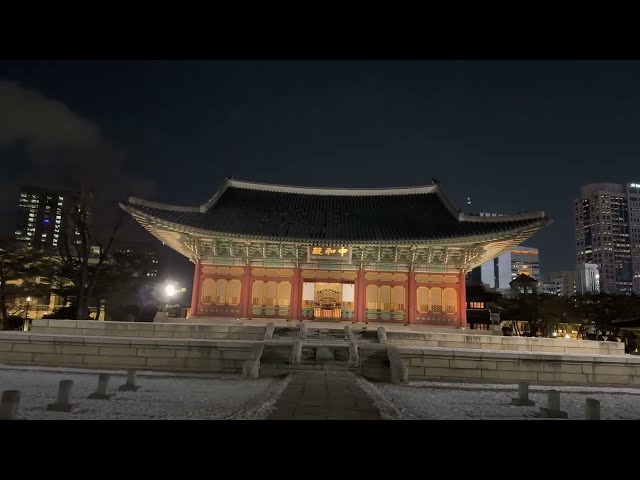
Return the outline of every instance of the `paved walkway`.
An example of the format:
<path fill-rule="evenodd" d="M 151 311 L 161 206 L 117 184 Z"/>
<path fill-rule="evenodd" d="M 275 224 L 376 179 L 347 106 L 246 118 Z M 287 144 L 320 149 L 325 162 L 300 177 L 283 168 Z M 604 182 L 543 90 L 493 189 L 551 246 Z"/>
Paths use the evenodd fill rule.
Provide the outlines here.
<path fill-rule="evenodd" d="M 352 373 L 346 372 L 318 371 L 296 372 L 276 403 L 275 408 L 268 420 L 381 420 L 380 414 L 370 398 L 357 383 L 356 378 Z"/>

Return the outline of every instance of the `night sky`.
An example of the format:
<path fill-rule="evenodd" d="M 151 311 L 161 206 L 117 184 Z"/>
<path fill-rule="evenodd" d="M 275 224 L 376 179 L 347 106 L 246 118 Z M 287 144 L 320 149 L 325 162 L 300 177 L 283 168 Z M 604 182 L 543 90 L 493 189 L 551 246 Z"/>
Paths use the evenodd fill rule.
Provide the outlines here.
<path fill-rule="evenodd" d="M 261 182 L 316 186 L 374 187 L 428 185 L 435 176 L 453 202 L 467 213 L 544 210 L 555 222 L 525 243 L 540 248 L 543 273 L 575 266 L 572 206 L 580 185 L 593 182 L 640 182 L 640 61 L 258 61 L 80 61 L 0 62 L 0 231 L 12 233 L 18 183 L 59 183 L 91 175 L 116 199 L 131 194 L 165 202 L 197 205 L 209 199 L 227 176 Z M 472 197 L 472 206 L 464 204 L 467 196 Z"/>

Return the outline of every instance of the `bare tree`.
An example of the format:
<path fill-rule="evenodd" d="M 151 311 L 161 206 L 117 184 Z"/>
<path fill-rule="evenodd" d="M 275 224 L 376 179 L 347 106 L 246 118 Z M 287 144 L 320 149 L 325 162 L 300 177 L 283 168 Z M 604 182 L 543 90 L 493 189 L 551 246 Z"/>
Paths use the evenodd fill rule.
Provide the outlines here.
<path fill-rule="evenodd" d="M 65 274 L 75 285 L 76 299 L 76 319 L 88 319 L 89 305 L 89 300 L 93 295 L 104 264 L 112 248 L 124 219 L 124 211 L 118 209 L 118 213 L 112 227 L 105 236 L 101 236 L 98 228 L 93 220 L 96 216 L 92 209 L 94 195 L 83 186 L 80 194 L 63 213 L 65 219 L 64 226 L 59 244 L 59 253 L 62 261 Z"/>

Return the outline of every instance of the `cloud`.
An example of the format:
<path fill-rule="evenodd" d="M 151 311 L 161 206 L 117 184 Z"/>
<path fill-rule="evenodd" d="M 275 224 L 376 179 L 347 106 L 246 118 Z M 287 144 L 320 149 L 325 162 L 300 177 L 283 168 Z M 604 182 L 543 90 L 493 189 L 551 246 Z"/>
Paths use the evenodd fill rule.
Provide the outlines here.
<path fill-rule="evenodd" d="M 105 137 L 96 123 L 71 110 L 65 103 L 48 97 L 38 91 L 26 88 L 17 83 L 0 80 L 0 149 L 16 146 L 22 147 L 26 162 L 18 168 L 4 168 L 6 186 L 3 190 L 7 194 L 16 189 L 16 185 L 24 183 L 55 187 L 79 188 L 80 184 L 85 184 L 103 198 L 105 205 L 117 206 L 117 200 L 132 194 L 151 194 L 156 188 L 152 181 L 133 177 L 124 170 L 125 152 L 115 148 Z M 14 157 L 0 155 L 0 161 L 16 162 Z M 6 189 L 10 185 L 14 185 L 13 189 Z"/>
<path fill-rule="evenodd" d="M 28 142 L 30 148 L 37 151 L 72 146 L 80 147 L 87 146 L 95 146 L 106 143 L 102 137 L 98 128 L 94 123 L 73 112 L 63 103 L 46 97 L 37 91 L 27 89 L 16 83 L 5 81 L 0 81 L 0 104 L 2 108 L 0 112 L 0 145 L 8 145 L 15 141 L 24 140 Z"/>
<path fill-rule="evenodd" d="M 16 83 L 0 80 L 0 147 L 7 147 L 19 142 L 24 144 L 28 161 L 36 165 L 39 169 L 44 168 L 51 177 L 50 167 L 60 170 L 70 170 L 77 181 L 97 174 L 109 176 L 118 173 L 124 157 L 123 153 L 117 151 L 103 136 L 98 126 L 93 122 L 74 112 L 62 102 L 49 98 L 37 91 L 25 88 Z"/>

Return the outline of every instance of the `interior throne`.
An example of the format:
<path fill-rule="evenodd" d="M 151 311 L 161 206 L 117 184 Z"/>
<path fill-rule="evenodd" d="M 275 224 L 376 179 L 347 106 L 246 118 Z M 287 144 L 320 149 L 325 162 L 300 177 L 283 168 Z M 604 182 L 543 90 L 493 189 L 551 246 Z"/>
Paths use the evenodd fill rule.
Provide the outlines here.
<path fill-rule="evenodd" d="M 342 315 L 341 292 L 339 289 L 333 288 L 325 288 L 316 292 L 316 300 L 314 304 L 314 319 L 340 319 Z"/>

